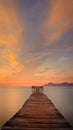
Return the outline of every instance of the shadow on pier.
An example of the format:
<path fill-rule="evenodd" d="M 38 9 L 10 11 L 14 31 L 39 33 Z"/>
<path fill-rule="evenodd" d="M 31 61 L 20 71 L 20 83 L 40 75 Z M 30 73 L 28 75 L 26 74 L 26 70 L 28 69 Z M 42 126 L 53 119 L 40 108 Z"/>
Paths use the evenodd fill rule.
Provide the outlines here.
<path fill-rule="evenodd" d="M 5 123 L 1 130 L 73 130 L 73 129 L 69 123 L 65 120 L 61 113 L 57 110 L 53 104 L 47 97 L 43 92 L 43 88 L 42 86 L 40 87 L 34 87 L 33 85 L 32 89 L 32 93 L 30 97 L 28 99 L 24 104 L 20 110 L 8 121 Z"/>

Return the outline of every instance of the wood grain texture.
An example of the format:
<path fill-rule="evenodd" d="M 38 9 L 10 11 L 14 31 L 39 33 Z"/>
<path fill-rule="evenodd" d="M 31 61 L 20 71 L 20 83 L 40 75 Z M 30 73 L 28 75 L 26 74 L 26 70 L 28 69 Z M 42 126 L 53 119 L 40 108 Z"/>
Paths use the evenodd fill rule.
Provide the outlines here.
<path fill-rule="evenodd" d="M 1 130 L 73 130 L 73 129 L 70 124 L 66 121 L 62 115 L 56 108 L 52 102 L 47 97 L 43 92 L 41 87 L 34 87 L 33 90 L 32 94 L 24 104 L 20 110 L 8 121 L 5 123 Z"/>

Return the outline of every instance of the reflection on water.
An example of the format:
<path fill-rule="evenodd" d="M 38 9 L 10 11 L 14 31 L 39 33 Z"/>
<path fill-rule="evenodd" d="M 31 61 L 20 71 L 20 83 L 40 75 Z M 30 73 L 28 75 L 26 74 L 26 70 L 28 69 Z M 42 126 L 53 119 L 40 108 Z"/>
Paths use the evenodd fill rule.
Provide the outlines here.
<path fill-rule="evenodd" d="M 0 87 L 0 126 L 1 126 L 8 120 L 20 109 L 27 98 L 29 97 L 32 92 L 32 91 L 31 87 Z M 73 97 L 73 87 L 68 88 L 70 87 L 45 87 L 44 90 L 45 93 L 52 101 L 58 109 L 71 124 L 73 125 L 73 99 L 72 101 Z"/>
<path fill-rule="evenodd" d="M 71 123 L 73 127 L 73 87 L 68 87 L 70 86 L 66 87 L 48 87 L 50 86 L 44 88 L 44 90 L 45 94 L 49 97 L 47 98 L 50 98 L 56 107 L 62 114 L 66 119 L 69 123 L 70 121 L 70 125 Z"/>
<path fill-rule="evenodd" d="M 16 88 L 12 87 L 0 87 L 0 126 L 1 126 L 9 119 L 21 108 L 24 102 L 29 96 L 31 93 L 31 86 L 30 88 L 28 87 L 14 87 Z"/>

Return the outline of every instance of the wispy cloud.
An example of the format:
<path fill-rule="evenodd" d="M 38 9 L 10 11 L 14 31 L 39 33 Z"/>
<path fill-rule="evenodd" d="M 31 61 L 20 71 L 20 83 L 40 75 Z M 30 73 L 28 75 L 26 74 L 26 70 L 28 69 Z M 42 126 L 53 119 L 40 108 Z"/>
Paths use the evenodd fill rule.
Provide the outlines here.
<path fill-rule="evenodd" d="M 61 37 L 62 37 L 64 33 L 65 33 L 71 29 L 72 29 L 73 25 L 73 19 L 72 15 L 73 9 L 73 2 L 72 0 L 68 1 L 69 0 L 65 1 L 67 0 L 55 0 L 55 1 L 53 0 L 50 11 L 50 12 L 49 14 L 49 9 L 47 13 L 47 18 L 45 22 L 45 25 L 44 25 L 46 29 L 45 34 L 48 39 L 48 40 L 52 40 L 53 41 L 57 40 Z"/>
<path fill-rule="evenodd" d="M 73 19 L 72 15 L 73 11 L 73 0 L 37 0 L 30 2 L 30 0 L 26 1 L 27 0 L 12 0 L 14 1 L 6 0 L 1 0 L 0 3 L 0 71 L 1 69 L 0 74 L 1 74 L 0 78 L 0 82 L 4 81 L 7 82 L 15 83 L 24 84 L 36 84 L 34 83 L 40 84 L 48 81 L 60 81 L 64 80 L 69 77 L 69 80 L 70 81 L 72 81 L 72 78 L 70 79 L 73 76 L 71 72 L 72 72 L 69 66 L 73 66 L 72 58 L 73 52 Z M 67 74 L 67 70 L 68 68 L 68 72 Z"/>
<path fill-rule="evenodd" d="M 21 25 L 21 22 L 19 18 L 18 12 L 17 11 L 14 7 L 13 3 L 8 1 L 8 0 L 4 1 L 0 1 L 0 44 L 4 44 L 9 45 L 7 44 L 11 45 L 9 44 L 16 44 L 14 43 L 18 42 L 21 32 L 22 34 L 23 28 Z"/>
<path fill-rule="evenodd" d="M 68 57 L 61 57 L 61 59 L 60 57 L 58 61 L 62 62 L 69 61 L 71 59 Z"/>
<path fill-rule="evenodd" d="M 19 48 L 19 44 L 21 43 L 19 43 L 22 36 L 22 32 L 23 33 L 25 29 L 25 25 L 23 28 L 22 23 L 22 22 L 19 17 L 20 17 L 18 13 L 18 11 L 14 3 L 14 2 L 8 0 L 4 1 L 6 0 L 2 1 L 0 1 L 0 73 L 2 77 L 4 77 L 5 78 L 14 73 L 20 72 L 21 71 L 23 67 L 22 67 L 21 63 L 19 63 L 17 56 L 20 49 Z M 1 77 L 0 78 L 2 79 Z"/>

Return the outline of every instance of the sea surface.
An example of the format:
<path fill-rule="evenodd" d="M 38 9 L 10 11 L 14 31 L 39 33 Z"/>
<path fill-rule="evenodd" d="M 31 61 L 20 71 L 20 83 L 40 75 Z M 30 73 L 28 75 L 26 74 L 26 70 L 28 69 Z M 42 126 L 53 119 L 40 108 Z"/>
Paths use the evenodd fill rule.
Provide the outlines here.
<path fill-rule="evenodd" d="M 31 95 L 32 91 L 31 87 L 0 87 L 0 129 L 2 125 L 8 120 L 21 108 L 24 103 L 28 98 Z M 52 87 L 46 86 L 48 87 L 44 87 L 44 92 L 48 97 L 53 102 L 56 107 L 62 114 L 70 124 L 72 124 L 73 127 L 73 87 L 65 86 L 66 87 L 59 86 L 61 87 Z"/>

